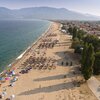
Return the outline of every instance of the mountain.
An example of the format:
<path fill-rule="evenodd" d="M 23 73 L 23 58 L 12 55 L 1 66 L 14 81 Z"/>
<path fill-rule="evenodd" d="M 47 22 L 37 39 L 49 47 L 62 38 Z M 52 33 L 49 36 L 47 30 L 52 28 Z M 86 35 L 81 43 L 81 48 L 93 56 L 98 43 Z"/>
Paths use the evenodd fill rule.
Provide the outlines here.
<path fill-rule="evenodd" d="M 73 20 L 100 20 L 100 17 L 92 15 L 87 14 L 83 14 L 68 10 L 68 9 L 63 8 L 59 8 L 45 7 L 32 7 L 28 8 L 16 9 L 12 10 L 7 8 L 1 7 L 0 8 L 0 19 L 49 19 L 54 20 L 54 19 Z"/>

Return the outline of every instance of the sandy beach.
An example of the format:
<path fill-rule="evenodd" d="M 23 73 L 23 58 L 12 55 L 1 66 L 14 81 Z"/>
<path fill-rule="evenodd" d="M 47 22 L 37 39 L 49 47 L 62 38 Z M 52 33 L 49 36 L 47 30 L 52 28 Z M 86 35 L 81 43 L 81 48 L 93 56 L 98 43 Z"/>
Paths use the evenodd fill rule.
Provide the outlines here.
<path fill-rule="evenodd" d="M 74 54 L 74 50 L 70 48 L 71 44 L 71 36 L 67 34 L 61 32 L 60 29 L 61 24 L 59 23 L 52 22 L 51 26 L 50 27 L 46 33 L 33 45 L 31 47 L 19 60 L 14 63 L 12 69 L 14 69 L 14 70 L 17 75 L 9 77 L 11 79 L 1 84 L 0 91 L 0 92 L 5 91 L 7 93 L 2 100 L 6 100 L 6 98 L 8 98 L 12 95 L 14 95 L 16 97 L 12 100 L 97 100 L 97 99 L 93 94 L 86 83 L 82 84 L 81 82 L 83 79 L 83 78 L 79 69 L 80 67 L 79 61 L 80 57 L 78 55 Z M 13 81 L 13 86 L 8 86 L 10 85 L 10 81 L 16 76 L 18 77 L 18 80 L 14 82 Z M 29 71 L 24 73 L 25 72 L 21 71 L 28 68 L 30 68 Z"/>

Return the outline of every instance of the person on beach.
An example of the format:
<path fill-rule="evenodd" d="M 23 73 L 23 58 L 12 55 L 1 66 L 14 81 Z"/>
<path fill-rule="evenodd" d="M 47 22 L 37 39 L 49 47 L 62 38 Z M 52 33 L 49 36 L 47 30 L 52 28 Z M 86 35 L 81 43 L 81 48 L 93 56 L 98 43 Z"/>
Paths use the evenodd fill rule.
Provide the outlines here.
<path fill-rule="evenodd" d="M 63 67 L 64 62 L 63 64 L 63 60 L 61 64 Z"/>
<path fill-rule="evenodd" d="M 68 66 L 68 62 L 66 62 L 66 66 Z"/>
<path fill-rule="evenodd" d="M 71 60 L 70 66 L 74 65 L 73 64 Z"/>

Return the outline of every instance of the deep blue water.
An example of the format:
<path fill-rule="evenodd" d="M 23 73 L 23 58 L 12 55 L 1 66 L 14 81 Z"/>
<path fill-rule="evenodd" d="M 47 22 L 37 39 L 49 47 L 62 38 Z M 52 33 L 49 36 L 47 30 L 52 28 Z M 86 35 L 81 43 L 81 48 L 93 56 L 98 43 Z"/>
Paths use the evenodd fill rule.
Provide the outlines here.
<path fill-rule="evenodd" d="M 14 60 L 24 51 L 35 41 L 36 41 L 37 38 L 41 36 L 42 33 L 46 31 L 50 24 L 51 23 L 47 21 L 37 20 L 4 20 L 0 21 L 0 71 L 3 70 L 4 70 L 5 66 L 6 66 L 12 62 Z"/>

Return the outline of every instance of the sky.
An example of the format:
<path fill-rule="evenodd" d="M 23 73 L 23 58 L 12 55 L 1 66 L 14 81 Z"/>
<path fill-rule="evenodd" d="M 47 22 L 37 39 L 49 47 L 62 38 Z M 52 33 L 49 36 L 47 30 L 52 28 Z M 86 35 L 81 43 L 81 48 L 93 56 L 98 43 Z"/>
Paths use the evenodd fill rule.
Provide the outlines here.
<path fill-rule="evenodd" d="M 100 16 L 100 0 L 0 0 L 0 7 L 6 7 L 12 9 L 17 9 L 29 7 L 36 7 L 45 6 L 59 8 L 65 8 L 73 11 L 80 12 L 82 13 L 95 15 Z"/>

